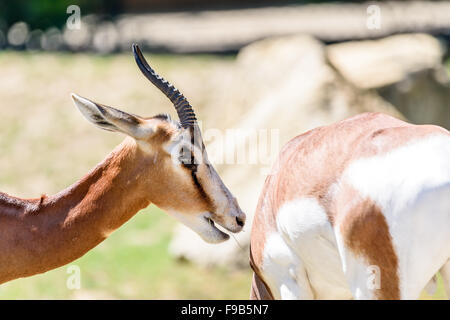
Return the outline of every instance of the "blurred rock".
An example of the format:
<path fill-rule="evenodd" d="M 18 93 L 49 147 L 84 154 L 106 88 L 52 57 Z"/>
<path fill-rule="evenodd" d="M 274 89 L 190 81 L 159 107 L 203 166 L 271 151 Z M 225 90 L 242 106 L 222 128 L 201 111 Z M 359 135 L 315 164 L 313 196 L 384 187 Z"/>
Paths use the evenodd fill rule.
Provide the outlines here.
<path fill-rule="evenodd" d="M 95 25 L 97 22 L 96 16 L 88 15 L 83 17 L 81 21 L 80 28 L 78 29 L 70 29 L 66 26 L 64 27 L 63 36 L 65 43 L 69 49 L 76 51 L 79 50 L 87 49 L 91 42 L 92 34 L 94 33 Z"/>
<path fill-rule="evenodd" d="M 414 123 L 421 124 L 436 124 L 444 127 L 450 130 L 450 81 L 442 65 L 440 68 L 423 70 L 418 72 L 412 73 L 397 83 L 376 89 L 378 93 L 386 100 L 396 106 L 398 110 L 404 114 L 406 118 Z"/>
<path fill-rule="evenodd" d="M 42 48 L 41 45 L 41 39 L 43 36 L 43 31 L 38 29 L 30 32 L 26 41 L 26 46 L 27 50 L 39 50 Z"/>
<path fill-rule="evenodd" d="M 346 79 L 359 88 L 378 88 L 384 86 L 393 84 L 403 80 L 411 74 L 425 70 L 434 69 L 442 66 L 441 62 L 444 53 L 444 49 L 437 39 L 425 34 L 408 34 L 406 35 L 398 35 L 379 40 L 371 41 L 359 41 L 342 43 L 328 46 L 327 51 L 328 58 L 331 63 Z"/>
<path fill-rule="evenodd" d="M 93 40 L 93 45 L 96 51 L 103 54 L 108 53 L 115 51 L 118 45 L 118 41 L 119 35 L 114 24 L 110 22 L 102 22 L 97 28 L 94 35 Z"/>
<path fill-rule="evenodd" d="M 336 3 L 280 4 L 275 6 L 265 5 L 244 8 L 240 6 L 218 9 L 216 5 L 207 6 L 203 9 L 194 8 L 184 11 L 165 11 L 143 10 L 131 11 L 111 18 L 103 15 L 86 15 L 83 11 L 80 29 L 68 30 L 66 23 L 64 35 L 65 47 L 71 50 L 86 50 L 107 53 L 119 50 L 129 51 L 131 42 L 138 42 L 145 49 L 184 53 L 201 52 L 236 52 L 245 46 L 261 39 L 296 34 L 309 34 L 325 42 L 339 42 L 360 39 L 374 39 L 400 33 L 429 33 L 440 36 L 448 41 L 450 34 L 450 1 L 384 1 L 358 3 L 354 1 L 347 3 Z M 21 48 L 27 36 L 23 32 L 23 22 L 19 22 L 11 36 L 11 46 Z M 0 30 L 4 27 L 0 20 Z"/>
<path fill-rule="evenodd" d="M 20 46 L 24 45 L 26 40 L 28 36 L 29 30 L 28 25 L 24 22 L 17 22 L 11 26 L 8 32 L 7 37 L 9 44 L 13 46 Z"/>
<path fill-rule="evenodd" d="M 258 162 L 254 164 L 247 160 L 244 164 L 215 164 L 224 181 L 237 198 L 242 208 L 248 216 L 245 232 L 235 235 L 236 241 L 231 240 L 219 245 L 210 245 L 205 243 L 191 231 L 182 226 L 178 227 L 170 249 L 175 256 L 187 259 L 203 265 L 218 264 L 229 266 L 248 265 L 248 246 L 253 215 L 264 180 L 281 147 L 293 137 L 309 129 L 334 122 L 365 111 L 381 111 L 402 117 L 396 109 L 373 91 L 355 87 L 333 69 L 327 62 L 325 45 L 309 36 L 299 35 L 258 41 L 246 47 L 238 54 L 233 77 L 225 95 L 219 95 L 210 108 L 217 110 L 233 110 L 233 116 L 229 117 L 220 112 L 216 123 L 220 123 L 221 128 L 244 129 L 235 143 L 209 142 L 207 147 L 211 159 L 219 151 L 227 155 L 236 153 L 236 150 L 250 150 L 256 145 L 258 150 L 264 149 L 264 156 L 258 155 Z M 262 132 L 268 132 L 270 145 L 263 139 L 254 140 L 255 134 Z"/>
<path fill-rule="evenodd" d="M 63 44 L 63 37 L 59 29 L 55 28 L 49 28 L 44 34 L 41 39 L 41 43 L 42 49 L 49 51 L 55 51 L 59 49 Z"/>
<path fill-rule="evenodd" d="M 121 50 L 125 51 L 129 51 L 132 43 L 137 42 L 141 39 L 140 35 L 140 31 L 139 24 L 134 20 L 136 19 L 131 19 L 128 15 L 124 15 L 118 19 L 116 24 L 119 35 L 119 39 L 118 39 Z"/>
<path fill-rule="evenodd" d="M 327 53 L 330 63 L 351 83 L 359 88 L 374 89 L 387 101 L 394 105 L 408 119 L 417 124 L 431 123 L 440 125 L 450 129 L 450 98 L 449 81 L 442 61 L 446 50 L 439 41 L 430 35 L 422 34 L 407 34 L 389 37 L 381 40 L 352 42 L 331 45 L 327 47 Z"/>
<path fill-rule="evenodd" d="M 152 12 L 140 14 L 129 14 L 119 17 L 118 28 L 125 30 L 121 35 L 121 42 L 128 43 L 135 38 L 144 47 L 155 50 L 166 50 L 172 52 L 219 52 L 236 51 L 249 44 L 264 38 L 297 34 L 309 34 L 320 40 L 328 42 L 338 42 L 359 39 L 373 39 L 400 33 L 409 33 L 427 32 L 449 37 L 450 31 L 450 1 L 406 1 L 368 2 L 358 3 L 354 1 L 347 3 L 324 3 L 294 4 L 248 8 L 168 12 Z M 121 46 L 124 50 L 128 50 L 129 46 Z"/>

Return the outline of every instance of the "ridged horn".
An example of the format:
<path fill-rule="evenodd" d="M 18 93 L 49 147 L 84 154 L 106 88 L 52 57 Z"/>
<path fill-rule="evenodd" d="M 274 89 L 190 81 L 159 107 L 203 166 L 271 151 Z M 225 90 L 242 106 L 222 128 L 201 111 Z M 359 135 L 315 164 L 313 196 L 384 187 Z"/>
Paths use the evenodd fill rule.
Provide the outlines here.
<path fill-rule="evenodd" d="M 141 71 L 147 79 L 167 96 L 173 104 L 177 112 L 182 127 L 185 128 L 193 127 L 196 123 L 197 120 L 194 111 L 192 107 L 182 93 L 170 83 L 163 78 L 159 75 L 150 67 L 137 44 L 133 44 L 132 48 L 135 59 L 138 66 Z"/>

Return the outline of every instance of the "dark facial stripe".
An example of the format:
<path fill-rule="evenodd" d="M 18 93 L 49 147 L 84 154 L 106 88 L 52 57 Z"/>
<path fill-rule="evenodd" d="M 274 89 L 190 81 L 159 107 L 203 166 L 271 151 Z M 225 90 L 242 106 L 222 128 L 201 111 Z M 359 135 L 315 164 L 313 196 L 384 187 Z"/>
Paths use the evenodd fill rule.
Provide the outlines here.
<path fill-rule="evenodd" d="M 192 179 L 199 192 L 203 199 L 207 202 L 210 207 L 213 207 L 213 204 L 210 198 L 205 191 L 203 187 L 198 179 L 197 174 L 198 165 L 196 164 L 183 164 L 183 165 L 186 169 L 190 170 Z"/>
<path fill-rule="evenodd" d="M 186 168 L 191 171 L 191 176 L 194 183 L 202 197 L 208 204 L 212 211 L 214 211 L 214 206 L 213 202 L 206 192 L 198 179 L 197 174 L 198 164 L 195 159 L 194 152 L 193 153 L 191 149 L 190 158 L 190 163 L 183 163 L 182 161 L 182 165 Z M 195 139 L 194 134 L 194 129 L 190 128 L 191 145 L 194 146 Z"/>

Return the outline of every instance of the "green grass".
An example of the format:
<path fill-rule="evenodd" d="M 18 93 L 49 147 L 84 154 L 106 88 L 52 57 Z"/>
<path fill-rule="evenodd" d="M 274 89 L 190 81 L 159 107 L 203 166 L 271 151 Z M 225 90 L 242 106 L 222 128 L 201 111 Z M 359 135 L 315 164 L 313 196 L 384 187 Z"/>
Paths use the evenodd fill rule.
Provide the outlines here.
<path fill-rule="evenodd" d="M 439 273 L 437 276 L 437 285 L 436 292 L 433 293 L 435 294 L 430 295 L 428 292 L 424 291 L 422 292 L 421 299 L 424 300 L 444 300 L 448 299 L 446 294 L 445 291 L 444 285 L 442 279 L 442 278 Z"/>

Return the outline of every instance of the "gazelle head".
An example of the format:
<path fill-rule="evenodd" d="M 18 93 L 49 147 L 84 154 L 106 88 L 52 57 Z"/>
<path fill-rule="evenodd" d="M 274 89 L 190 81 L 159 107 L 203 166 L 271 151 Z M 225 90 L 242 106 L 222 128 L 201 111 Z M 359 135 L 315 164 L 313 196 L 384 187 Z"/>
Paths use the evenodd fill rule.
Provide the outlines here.
<path fill-rule="evenodd" d="M 227 188 L 209 161 L 193 109 L 185 97 L 173 86 L 161 77 L 149 66 L 137 45 L 133 45 L 133 52 L 138 66 L 146 78 L 165 94 L 175 106 L 180 122 L 172 121 L 168 115 L 162 115 L 146 118 L 126 113 L 117 109 L 97 103 L 73 94 L 72 98 L 83 115 L 91 122 L 102 129 L 123 133 L 134 139 L 139 158 L 136 162 L 134 171 L 139 170 L 139 179 L 148 180 L 148 200 L 167 212 L 197 233 L 207 242 L 216 243 L 227 240 L 229 235 L 218 229 L 216 223 L 231 232 L 240 232 L 245 224 L 245 215 L 240 208 L 236 200 Z"/>

